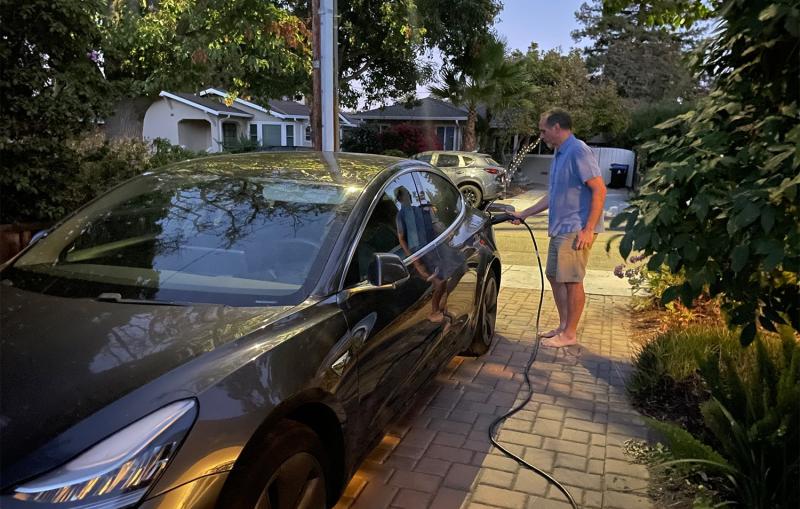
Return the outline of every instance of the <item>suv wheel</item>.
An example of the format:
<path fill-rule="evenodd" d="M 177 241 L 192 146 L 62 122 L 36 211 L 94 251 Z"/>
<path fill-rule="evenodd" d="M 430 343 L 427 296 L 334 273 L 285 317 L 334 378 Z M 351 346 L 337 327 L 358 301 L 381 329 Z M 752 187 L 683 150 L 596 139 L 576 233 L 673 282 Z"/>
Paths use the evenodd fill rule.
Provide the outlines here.
<path fill-rule="evenodd" d="M 472 184 L 465 184 L 459 188 L 466 202 L 471 206 L 476 208 L 479 207 L 483 200 L 483 196 L 481 190 L 476 186 Z"/>

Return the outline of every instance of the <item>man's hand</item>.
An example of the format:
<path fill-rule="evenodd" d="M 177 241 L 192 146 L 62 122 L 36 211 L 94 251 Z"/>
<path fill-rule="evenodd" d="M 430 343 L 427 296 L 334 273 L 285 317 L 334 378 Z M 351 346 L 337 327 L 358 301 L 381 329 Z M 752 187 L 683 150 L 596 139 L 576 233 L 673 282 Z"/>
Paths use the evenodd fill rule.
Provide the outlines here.
<path fill-rule="evenodd" d="M 517 219 L 511 221 L 512 224 L 517 225 L 521 224 L 525 219 L 527 217 L 522 214 L 517 212 L 514 212 L 509 214 Z"/>
<path fill-rule="evenodd" d="M 576 238 L 574 249 L 577 250 L 587 249 L 591 247 L 594 239 L 594 232 L 583 229 L 579 231 L 579 232 Z"/>

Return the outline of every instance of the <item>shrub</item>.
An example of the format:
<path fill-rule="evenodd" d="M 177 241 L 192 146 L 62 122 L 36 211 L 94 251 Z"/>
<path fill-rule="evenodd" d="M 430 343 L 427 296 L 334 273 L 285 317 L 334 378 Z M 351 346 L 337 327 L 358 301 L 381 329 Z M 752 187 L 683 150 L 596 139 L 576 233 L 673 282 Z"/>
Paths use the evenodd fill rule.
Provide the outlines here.
<path fill-rule="evenodd" d="M 392 126 L 389 130 L 381 133 L 380 138 L 384 150 L 395 149 L 400 151 L 407 155 L 413 155 L 417 153 L 432 150 L 437 150 L 441 149 L 441 145 L 435 133 L 432 129 L 421 126 L 404 123 Z"/>
<path fill-rule="evenodd" d="M 342 142 L 342 150 L 349 152 L 380 154 L 384 150 L 380 140 L 378 131 L 374 126 L 364 125 L 353 129 L 346 131 Z"/>
<path fill-rule="evenodd" d="M 770 331 L 787 322 L 800 331 L 800 288 L 797 276 L 800 267 L 800 208 L 797 203 L 800 192 L 800 122 L 800 45 L 796 44 L 800 14 L 795 0 L 757 2 L 726 0 L 720 2 L 720 25 L 706 49 L 700 70 L 716 77 L 711 92 L 693 110 L 658 125 L 660 136 L 646 145 L 652 165 L 633 206 L 613 219 L 612 227 L 626 222 L 626 232 L 619 246 L 624 258 L 634 249 L 650 256 L 650 269 L 666 264 L 674 274 L 684 268 L 688 277 L 684 282 L 664 291 L 664 301 L 680 298 L 688 307 L 705 288 L 713 295 L 720 295 L 730 323 L 741 328 L 741 344 L 748 344 L 756 338 L 757 324 Z"/>
<path fill-rule="evenodd" d="M 687 380 L 696 369 L 707 397 L 698 404 L 705 430 L 702 434 L 695 431 L 690 435 L 674 424 L 662 423 L 653 425 L 664 435 L 677 459 L 671 463 L 700 466 L 721 476 L 731 494 L 742 507 L 755 508 L 790 507 L 800 496 L 800 488 L 796 481 L 800 473 L 800 345 L 790 328 L 783 326 L 781 339 L 773 335 L 758 340 L 749 348 L 737 348 L 735 335 L 723 330 L 689 330 L 670 333 L 643 347 L 635 362 L 635 372 L 628 384 L 628 390 L 637 402 L 641 402 L 643 396 L 665 393 L 664 381 Z"/>
<path fill-rule="evenodd" d="M 107 189 L 132 177 L 154 168 L 206 154 L 198 153 L 175 146 L 170 145 L 168 141 L 157 139 L 150 145 L 139 140 L 107 141 L 98 133 L 81 139 L 47 146 L 33 154 L 26 148 L 27 157 L 13 161 L 13 168 L 19 169 L 20 173 L 14 176 L 4 172 L 0 181 L 3 197 L 3 204 L 0 219 L 3 223 L 26 222 L 55 222 Z"/>
<path fill-rule="evenodd" d="M 383 152 L 382 155 L 397 157 L 405 158 L 408 156 L 403 151 L 396 149 L 388 149 Z"/>

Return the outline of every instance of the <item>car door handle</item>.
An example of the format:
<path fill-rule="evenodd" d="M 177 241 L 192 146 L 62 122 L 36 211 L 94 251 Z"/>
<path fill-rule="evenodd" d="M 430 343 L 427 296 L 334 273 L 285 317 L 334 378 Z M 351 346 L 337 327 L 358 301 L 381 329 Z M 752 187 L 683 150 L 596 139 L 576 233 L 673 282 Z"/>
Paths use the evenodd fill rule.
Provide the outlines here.
<path fill-rule="evenodd" d="M 337 359 L 331 366 L 331 370 L 339 376 L 343 374 L 344 370 L 349 363 L 352 359 L 352 355 L 348 349 L 344 354 Z"/>
<path fill-rule="evenodd" d="M 364 344 L 368 332 L 366 327 L 360 327 L 351 334 L 349 341 L 349 345 L 346 351 L 331 364 L 331 370 L 339 376 L 341 376 L 346 368 L 354 358 L 355 354 Z"/>

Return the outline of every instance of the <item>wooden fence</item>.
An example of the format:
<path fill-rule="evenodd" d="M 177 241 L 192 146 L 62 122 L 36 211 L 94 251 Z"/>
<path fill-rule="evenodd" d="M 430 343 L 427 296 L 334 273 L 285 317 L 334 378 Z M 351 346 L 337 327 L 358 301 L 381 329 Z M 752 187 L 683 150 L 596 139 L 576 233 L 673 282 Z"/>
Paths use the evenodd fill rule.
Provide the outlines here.
<path fill-rule="evenodd" d="M 41 230 L 49 228 L 52 225 L 48 223 L 28 223 L 24 224 L 4 224 L 0 225 L 0 263 L 5 262 L 24 248 L 30 241 L 33 235 Z"/>

